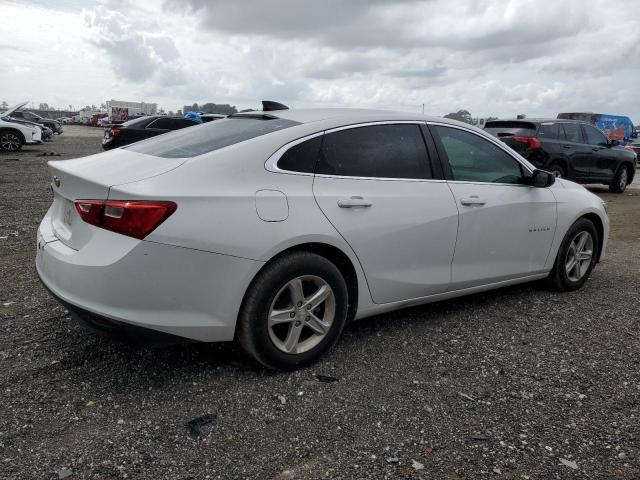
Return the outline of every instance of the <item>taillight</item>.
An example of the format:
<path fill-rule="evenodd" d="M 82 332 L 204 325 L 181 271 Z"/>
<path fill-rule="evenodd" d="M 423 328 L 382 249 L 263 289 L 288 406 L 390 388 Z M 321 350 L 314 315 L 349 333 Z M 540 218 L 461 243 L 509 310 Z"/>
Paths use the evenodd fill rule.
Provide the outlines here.
<path fill-rule="evenodd" d="M 78 200 L 75 205 L 80 217 L 87 223 L 118 233 L 140 239 L 144 238 L 169 217 L 178 208 L 174 202 L 164 201 L 122 201 Z"/>
<path fill-rule="evenodd" d="M 534 137 L 518 136 L 514 137 L 512 137 L 513 140 L 520 143 L 524 143 L 528 145 L 528 149 L 531 150 L 535 150 L 541 148 L 541 144 L 540 140 Z"/>
<path fill-rule="evenodd" d="M 114 137 L 119 135 L 121 131 L 120 128 L 112 128 L 110 131 L 112 136 Z"/>

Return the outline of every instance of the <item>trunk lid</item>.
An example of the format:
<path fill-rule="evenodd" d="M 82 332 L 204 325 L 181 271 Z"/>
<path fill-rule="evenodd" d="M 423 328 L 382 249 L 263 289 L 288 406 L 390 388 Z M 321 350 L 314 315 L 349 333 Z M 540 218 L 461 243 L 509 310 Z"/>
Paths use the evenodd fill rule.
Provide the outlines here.
<path fill-rule="evenodd" d="M 52 187 L 54 194 L 54 199 L 51 209 L 51 226 L 56 237 L 67 246 L 79 250 L 91 239 L 96 227 L 84 222 L 80 217 L 75 207 L 74 201 L 85 199 L 107 200 L 111 186 L 134 182 L 165 173 L 183 164 L 186 159 L 154 157 L 121 149 L 111 151 L 72 160 L 50 161 L 49 166 L 53 176 Z"/>

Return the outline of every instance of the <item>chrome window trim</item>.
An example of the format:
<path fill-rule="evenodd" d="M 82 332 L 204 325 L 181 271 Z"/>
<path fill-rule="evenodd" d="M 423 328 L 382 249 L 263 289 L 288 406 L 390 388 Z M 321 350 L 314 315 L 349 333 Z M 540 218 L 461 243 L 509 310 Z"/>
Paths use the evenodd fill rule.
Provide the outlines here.
<path fill-rule="evenodd" d="M 394 121 L 378 121 L 364 122 L 336 127 L 302 137 L 285 144 L 270 156 L 265 163 L 265 169 L 270 172 L 291 175 L 314 176 L 320 178 L 348 179 L 357 180 L 399 181 L 444 183 L 447 180 L 425 178 L 421 179 L 411 178 L 381 177 L 370 177 L 318 174 L 285 170 L 278 167 L 277 163 L 287 150 L 305 141 L 322 135 L 350 129 L 370 126 L 383 125 L 406 124 L 424 125 L 428 122 L 419 120 L 396 120 Z"/>

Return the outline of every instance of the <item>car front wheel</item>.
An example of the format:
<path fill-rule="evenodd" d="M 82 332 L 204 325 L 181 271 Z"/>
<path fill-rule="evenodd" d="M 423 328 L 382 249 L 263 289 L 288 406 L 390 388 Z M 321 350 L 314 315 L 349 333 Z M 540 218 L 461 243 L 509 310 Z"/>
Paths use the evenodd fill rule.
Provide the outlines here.
<path fill-rule="evenodd" d="M 18 133 L 9 129 L 4 131 L 0 131 L 0 150 L 4 151 L 15 152 L 21 149 L 23 144 L 22 139 Z"/>
<path fill-rule="evenodd" d="M 339 337 L 346 322 L 348 307 L 348 291 L 345 281 L 338 268 L 326 258 L 310 252 L 294 252 L 277 259 L 266 266 L 249 287 L 240 311 L 237 335 L 239 342 L 248 353 L 268 368 L 282 370 L 292 370 L 312 363 L 333 345 Z"/>
<path fill-rule="evenodd" d="M 559 249 L 554 266 L 548 278 L 549 284 L 558 291 L 573 291 L 581 288 L 589 277 L 596 263 L 599 249 L 599 238 L 594 223 L 583 217 L 575 222 L 568 231 Z"/>

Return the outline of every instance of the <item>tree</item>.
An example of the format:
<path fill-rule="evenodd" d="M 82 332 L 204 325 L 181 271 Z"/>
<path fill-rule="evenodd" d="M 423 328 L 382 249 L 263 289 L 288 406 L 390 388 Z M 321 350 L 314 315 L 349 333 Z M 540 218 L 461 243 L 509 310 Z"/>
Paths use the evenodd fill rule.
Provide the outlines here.
<path fill-rule="evenodd" d="M 39 110 L 49 110 L 49 105 L 46 103 L 40 103 L 39 106 Z"/>
<path fill-rule="evenodd" d="M 216 113 L 229 115 L 230 114 L 237 113 L 236 107 L 229 104 L 218 104 L 210 102 L 199 105 L 197 102 L 192 105 L 184 105 L 183 111 L 191 111 L 209 113 Z"/>
<path fill-rule="evenodd" d="M 450 113 L 444 116 L 444 118 L 452 119 L 456 120 L 470 124 L 472 124 L 472 117 L 469 111 L 465 110 L 458 110 L 460 111 Z"/>
<path fill-rule="evenodd" d="M 6 109 L 7 107 L 8 109 L 8 103 L 6 101 L 2 101 L 0 104 L 0 108 Z"/>

